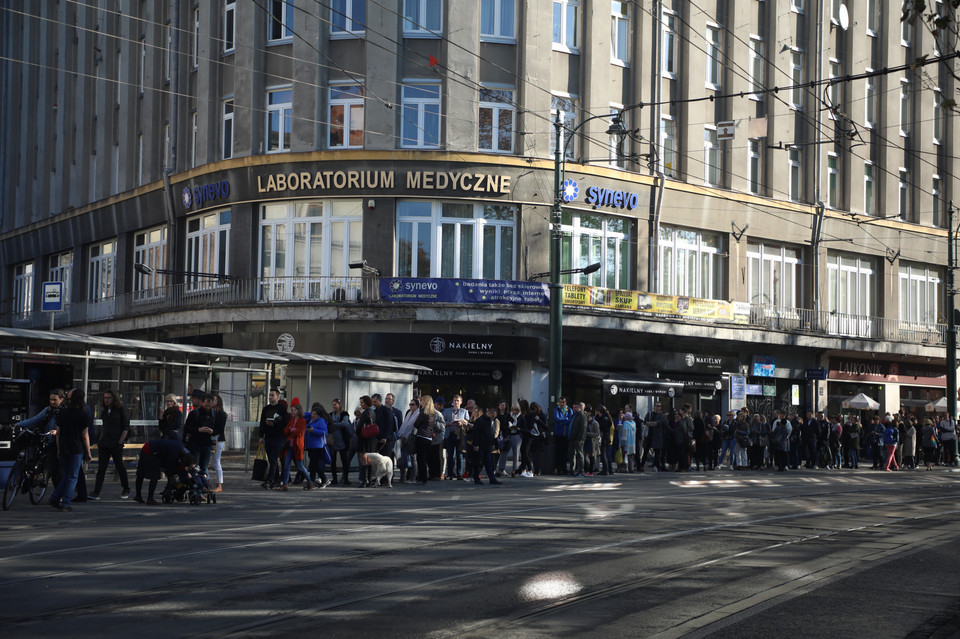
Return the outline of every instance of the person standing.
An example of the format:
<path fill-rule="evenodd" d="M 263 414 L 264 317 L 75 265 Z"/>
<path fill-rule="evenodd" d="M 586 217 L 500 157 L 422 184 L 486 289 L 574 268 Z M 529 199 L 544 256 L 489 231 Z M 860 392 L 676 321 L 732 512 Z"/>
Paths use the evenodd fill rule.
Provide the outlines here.
<path fill-rule="evenodd" d="M 311 490 L 319 476 L 320 482 L 317 488 L 325 488 L 331 484 L 325 473 L 326 456 L 331 454 L 327 448 L 327 438 L 329 430 L 330 417 L 320 402 L 315 402 L 311 408 L 310 421 L 306 424 L 305 443 L 306 450 L 309 454 L 309 478 L 304 490 Z"/>
<path fill-rule="evenodd" d="M 211 469 L 216 475 L 216 485 L 211 491 L 217 493 L 222 492 L 223 475 L 222 462 L 222 454 L 225 447 L 225 429 L 227 418 L 222 399 L 219 394 L 213 394 L 213 403 L 214 425 L 213 439 L 215 440 L 215 446 L 211 462 Z"/>
<path fill-rule="evenodd" d="M 33 416 L 19 423 L 20 427 L 32 429 L 36 432 L 49 435 L 55 437 L 57 430 L 56 420 L 64 406 L 65 392 L 61 389 L 52 389 L 48 397 L 48 406 Z M 58 457 L 55 450 L 48 455 L 47 468 L 47 475 L 55 484 L 59 482 L 60 475 Z"/>
<path fill-rule="evenodd" d="M 917 466 L 916 454 L 917 438 L 916 419 L 911 415 L 905 422 L 905 428 L 902 447 L 902 457 L 904 466 L 915 470 Z"/>
<path fill-rule="evenodd" d="M 647 427 L 647 438 L 648 442 L 643 444 L 646 447 L 653 450 L 653 460 L 654 468 L 658 471 L 665 471 L 664 446 L 664 435 L 667 419 L 666 415 L 662 412 L 662 404 L 656 400 L 652 411 L 648 412 L 644 420 Z M 646 460 L 642 458 L 641 463 L 645 465 Z"/>
<path fill-rule="evenodd" d="M 886 427 L 883 436 L 884 447 L 886 452 L 884 470 L 888 472 L 892 470 L 901 470 L 895 459 L 895 454 L 897 446 L 899 442 L 899 429 L 892 419 L 886 423 Z M 890 468 L 891 464 L 895 467 L 892 469 Z"/>
<path fill-rule="evenodd" d="M 542 457 L 543 445 L 546 440 L 548 426 L 546 417 L 539 403 L 533 402 L 530 406 L 530 411 L 524 416 L 527 423 L 527 427 L 531 437 L 530 448 L 530 455 L 533 468 L 533 476 L 540 476 L 542 473 Z"/>
<path fill-rule="evenodd" d="M 613 474 L 613 423 L 608 411 L 604 405 L 600 405 L 596 412 L 595 418 L 599 426 L 600 442 L 599 460 L 600 460 L 601 475 L 609 475 Z"/>
<path fill-rule="evenodd" d="M 100 418 L 102 422 L 98 444 L 98 465 L 94 491 L 89 495 L 89 499 L 98 500 L 104 481 L 110 459 L 114 461 L 114 467 L 122 486 L 121 499 L 127 499 L 130 495 L 130 489 L 128 477 L 123 458 L 123 446 L 129 434 L 129 417 L 121 402 L 114 392 L 108 389 L 102 395 L 100 411 Z"/>
<path fill-rule="evenodd" d="M 354 452 L 353 441 L 355 437 L 354 428 L 349 413 L 343 410 L 341 399 L 332 399 L 331 404 L 331 410 L 328 428 L 332 434 L 331 465 L 332 485 L 338 485 L 338 459 L 342 470 L 342 485 L 347 486 L 351 485 L 348 476 L 350 462 Z"/>
<path fill-rule="evenodd" d="M 949 415 L 944 415 L 937 426 L 938 433 L 943 449 L 943 461 L 944 465 L 956 466 L 958 462 L 958 444 L 956 422 L 950 419 Z"/>
<path fill-rule="evenodd" d="M 463 468 L 459 449 L 463 431 L 469 420 L 469 414 L 467 410 L 461 407 L 462 401 L 462 396 L 456 393 L 451 400 L 451 406 L 447 407 L 443 413 L 446 424 L 444 435 L 444 446 L 446 454 L 446 467 L 444 475 L 448 479 L 461 479 Z"/>
<path fill-rule="evenodd" d="M 283 463 L 281 484 L 280 482 L 279 491 L 287 491 L 290 480 L 290 470 L 291 460 L 295 463 L 296 468 L 307 477 L 306 490 L 313 489 L 313 483 L 309 476 L 309 472 L 303 463 L 306 425 L 301 404 L 295 399 L 291 405 L 288 419 L 284 429 L 284 433 L 287 445 Z"/>
<path fill-rule="evenodd" d="M 417 477 L 415 482 L 419 485 L 425 485 L 429 478 L 429 462 L 433 437 L 437 422 L 437 414 L 431 396 L 425 395 L 419 399 L 420 412 L 414 423 L 414 429 L 416 445 Z"/>
<path fill-rule="evenodd" d="M 374 450 L 369 452 L 375 452 L 391 458 L 395 465 L 396 461 L 395 450 L 395 443 L 397 439 L 397 431 L 402 420 L 397 420 L 392 407 L 385 404 L 381 395 L 377 393 L 371 396 L 373 406 L 375 414 L 375 419 L 379 432 L 376 438 L 376 446 Z"/>
<path fill-rule="evenodd" d="M 573 405 L 573 416 L 570 422 L 568 438 L 568 462 L 570 466 L 570 473 L 575 477 L 584 477 L 584 444 L 587 432 L 587 417 L 584 411 L 584 404 L 576 401 Z"/>
<path fill-rule="evenodd" d="M 936 451 L 939 443 L 939 439 L 937 435 L 937 428 L 933 421 L 928 418 L 923 420 L 919 436 L 922 450 L 924 463 L 927 471 L 933 470 L 933 466 L 936 456 Z"/>
<path fill-rule="evenodd" d="M 501 452 L 498 469 L 498 476 L 504 476 L 508 457 L 513 456 L 511 477 L 516 476 L 518 466 L 520 462 L 520 448 L 522 441 L 520 429 L 522 417 L 519 404 L 513 404 L 508 413 L 498 415 L 502 425 L 501 433 L 505 445 Z M 505 409 L 507 404 L 503 403 L 500 405 Z"/>
<path fill-rule="evenodd" d="M 392 412 L 393 439 L 391 447 L 392 452 L 391 457 L 393 459 L 395 467 L 400 455 L 399 429 L 403 422 L 403 413 L 395 406 L 396 398 L 393 393 L 387 393 L 384 397 L 383 405 Z"/>
<path fill-rule="evenodd" d="M 179 441 L 182 439 L 183 420 L 183 416 L 175 395 L 171 393 L 164 396 L 164 402 L 165 408 L 159 420 L 159 425 L 160 437 L 163 439 L 175 439 Z"/>
<path fill-rule="evenodd" d="M 279 454 L 285 440 L 284 431 L 288 418 L 287 409 L 280 404 L 280 394 L 278 389 L 274 388 L 268 392 L 268 405 L 262 409 L 259 428 L 259 441 L 264 445 L 269 463 L 266 480 L 260 486 L 265 489 L 275 488 L 279 480 Z"/>
<path fill-rule="evenodd" d="M 473 460 L 472 466 L 474 483 L 479 486 L 483 483 L 480 478 L 481 467 L 485 468 L 490 484 L 494 485 L 503 483 L 496 479 L 494 471 L 492 452 L 495 445 L 495 428 L 494 423 L 497 416 L 497 407 L 490 406 L 483 413 L 478 415 L 473 423 L 472 432 L 468 438 L 472 438 Z"/>
<path fill-rule="evenodd" d="M 201 470 L 202 474 L 207 474 L 207 468 L 214 449 L 216 445 L 215 433 L 216 419 L 214 412 L 214 399 L 211 393 L 202 393 L 200 397 L 200 405 L 190 412 L 184 424 L 183 440 L 189 452 L 196 458 Z"/>
<path fill-rule="evenodd" d="M 555 460 L 555 473 L 559 475 L 566 474 L 566 468 L 568 456 L 568 452 L 569 430 L 571 421 L 573 417 L 573 412 L 567 404 L 566 398 L 561 396 L 556 401 L 556 406 L 553 413 L 554 452 Z"/>
<path fill-rule="evenodd" d="M 600 425 L 590 405 L 586 405 L 585 410 L 587 417 L 587 427 L 584 451 L 585 459 L 584 473 L 590 476 L 599 472 L 599 460 L 601 434 Z"/>
<path fill-rule="evenodd" d="M 619 444 L 622 452 L 623 460 L 623 464 L 618 467 L 618 471 L 625 467 L 627 473 L 631 473 L 635 472 L 636 425 L 632 412 L 626 411 L 623 415 L 620 431 Z"/>
<path fill-rule="evenodd" d="M 74 390 L 70 396 L 66 409 L 61 411 L 58 417 L 56 439 L 61 475 L 61 479 L 51 495 L 49 502 L 54 509 L 65 511 L 72 511 L 71 503 L 82 463 L 92 459 L 89 436 L 89 430 L 92 425 L 92 418 L 86 409 L 84 392 L 80 390 Z"/>

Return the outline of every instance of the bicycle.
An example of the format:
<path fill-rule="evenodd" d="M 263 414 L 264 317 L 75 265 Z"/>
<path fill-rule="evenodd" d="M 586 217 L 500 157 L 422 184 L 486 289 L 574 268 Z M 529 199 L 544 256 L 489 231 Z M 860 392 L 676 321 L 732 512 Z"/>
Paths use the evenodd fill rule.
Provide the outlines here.
<path fill-rule="evenodd" d="M 48 460 L 52 450 L 55 446 L 55 439 L 53 435 L 36 432 L 27 428 L 16 427 L 13 446 L 18 450 L 17 459 L 9 474 L 3 493 L 2 504 L 3 510 L 9 510 L 20 493 L 29 493 L 30 501 L 35 505 L 41 504 L 48 487 Z"/>

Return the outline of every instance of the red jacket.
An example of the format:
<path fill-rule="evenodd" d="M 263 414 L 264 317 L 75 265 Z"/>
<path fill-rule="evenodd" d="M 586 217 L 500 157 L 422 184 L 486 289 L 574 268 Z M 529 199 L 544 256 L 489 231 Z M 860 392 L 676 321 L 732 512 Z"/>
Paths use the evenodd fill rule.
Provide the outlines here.
<path fill-rule="evenodd" d="M 299 417 L 294 419 L 290 419 L 284 429 L 285 434 L 290 447 L 293 451 L 293 460 L 303 460 L 304 454 L 304 445 L 306 426 L 305 418 Z"/>

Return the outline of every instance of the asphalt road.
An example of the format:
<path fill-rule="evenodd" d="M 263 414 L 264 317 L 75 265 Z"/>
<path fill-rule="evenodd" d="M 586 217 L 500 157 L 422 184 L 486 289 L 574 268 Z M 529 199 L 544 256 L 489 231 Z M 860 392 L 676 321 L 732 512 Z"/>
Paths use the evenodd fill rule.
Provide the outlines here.
<path fill-rule="evenodd" d="M 501 488 L 450 481 L 386 489 L 333 488 L 312 491 L 266 492 L 239 473 L 229 473 L 219 504 L 148 506 L 118 499 L 119 486 L 107 487 L 102 502 L 79 504 L 68 514 L 21 500 L 0 518 L 0 633 L 4 638 L 57 636 L 90 637 L 441 637 L 960 637 L 960 474 L 939 468 L 935 472 L 809 471 L 618 475 L 614 477 L 506 479 Z"/>

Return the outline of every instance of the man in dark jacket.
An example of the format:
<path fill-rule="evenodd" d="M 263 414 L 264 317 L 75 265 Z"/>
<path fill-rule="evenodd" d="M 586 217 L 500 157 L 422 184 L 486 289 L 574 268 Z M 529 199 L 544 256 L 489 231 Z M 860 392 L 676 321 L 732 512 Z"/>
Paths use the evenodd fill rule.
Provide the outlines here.
<path fill-rule="evenodd" d="M 584 463 L 584 444 L 586 436 L 588 422 L 586 414 L 584 412 L 584 404 L 581 402 L 576 402 L 572 405 L 573 415 L 570 424 L 568 447 L 568 462 L 570 466 L 570 472 L 576 477 L 583 477 Z"/>
<path fill-rule="evenodd" d="M 396 457 L 394 449 L 397 438 L 397 434 L 402 418 L 398 422 L 391 406 L 389 406 L 384 403 L 381 395 L 378 393 L 371 396 L 375 413 L 376 422 L 379 428 L 379 434 L 377 438 L 377 452 L 385 456 L 389 457 L 396 463 Z"/>
<path fill-rule="evenodd" d="M 216 443 L 213 437 L 216 421 L 213 409 L 213 396 L 209 393 L 202 393 L 200 407 L 190 412 L 184 424 L 184 442 L 190 453 L 196 457 L 202 473 L 207 474 L 207 466 Z"/>
<path fill-rule="evenodd" d="M 494 428 L 493 423 L 497 415 L 497 407 L 488 407 L 484 413 L 475 420 L 473 428 L 473 447 L 475 454 L 478 454 L 486 471 L 491 484 L 502 484 L 494 476 L 492 452 L 495 445 Z M 474 484 L 482 484 L 480 478 L 480 464 L 474 464 Z"/>
<path fill-rule="evenodd" d="M 801 430 L 801 442 L 804 458 L 805 456 L 805 468 L 812 469 L 817 467 L 818 463 L 818 442 L 820 434 L 820 423 L 815 417 L 812 411 L 808 411 L 806 420 Z"/>
<path fill-rule="evenodd" d="M 114 392 L 109 389 L 103 392 L 100 414 L 102 425 L 98 442 L 98 465 L 94 491 L 89 495 L 89 499 L 97 500 L 102 489 L 109 461 L 112 458 L 122 486 L 121 498 L 126 499 L 130 495 L 129 482 L 122 454 L 124 444 L 129 433 L 129 418 L 127 412 Z"/>
<path fill-rule="evenodd" d="M 261 486 L 266 489 L 272 488 L 279 482 L 279 454 L 285 440 L 284 429 L 288 420 L 287 410 L 280 403 L 280 394 L 278 389 L 270 389 L 268 397 L 268 405 L 264 407 L 261 413 L 259 432 L 260 443 L 264 444 L 269 464 L 267 478 Z"/>

